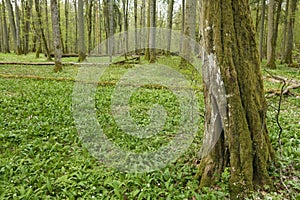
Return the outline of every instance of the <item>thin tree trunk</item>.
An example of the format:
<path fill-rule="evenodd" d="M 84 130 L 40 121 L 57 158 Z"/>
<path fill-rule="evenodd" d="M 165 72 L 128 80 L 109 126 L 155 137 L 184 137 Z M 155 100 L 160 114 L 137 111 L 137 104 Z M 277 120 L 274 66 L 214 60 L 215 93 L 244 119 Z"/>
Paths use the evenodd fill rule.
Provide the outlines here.
<path fill-rule="evenodd" d="M 191 53 L 193 52 L 194 48 L 195 47 L 192 47 L 190 43 L 188 38 L 192 38 L 190 39 L 195 39 L 195 35 L 196 19 L 196 6 L 197 4 L 195 0 L 190 0 L 186 1 L 185 15 L 184 28 L 184 35 L 188 37 L 184 39 L 183 38 L 182 50 L 182 54 L 185 56 L 181 58 L 180 68 L 185 68 L 188 63 L 187 63 L 186 59 L 191 59 Z"/>
<path fill-rule="evenodd" d="M 293 64 L 293 54 L 294 36 L 294 31 L 295 17 L 295 13 L 297 6 L 297 0 L 291 0 L 290 3 L 290 12 L 288 24 L 288 31 L 287 44 L 284 59 L 284 63 L 291 65 Z"/>
<path fill-rule="evenodd" d="M 78 15 L 77 4 L 77 0 L 74 0 L 75 17 L 75 42 L 74 44 L 75 48 L 75 52 L 78 52 Z"/>
<path fill-rule="evenodd" d="M 145 58 L 146 60 L 150 60 L 150 48 L 149 50 L 150 42 L 149 44 L 150 36 L 150 10 L 151 0 L 147 0 L 147 29 L 148 27 L 147 32 L 146 45 L 145 54 Z"/>
<path fill-rule="evenodd" d="M 266 0 L 262 0 L 261 18 L 261 27 L 260 32 L 259 47 L 260 61 L 262 61 L 264 55 L 263 51 L 264 37 L 265 22 L 265 18 L 266 4 Z"/>
<path fill-rule="evenodd" d="M 184 35 L 185 23 L 185 11 L 186 13 L 185 8 L 185 0 L 182 0 L 182 3 L 181 8 L 182 6 L 181 13 L 182 11 L 181 15 L 182 13 L 181 20 L 181 35 Z M 183 37 L 180 42 L 180 52 L 182 52 L 183 41 Z"/>
<path fill-rule="evenodd" d="M 65 30 L 66 28 L 65 37 L 65 52 L 68 53 L 69 53 L 69 0 L 65 0 Z"/>
<path fill-rule="evenodd" d="M 274 26 L 272 42 L 272 51 L 270 56 L 270 60 L 268 61 L 267 66 L 268 67 L 273 69 L 276 68 L 276 51 L 277 43 L 278 33 L 279 23 L 280 19 L 283 0 L 279 0 L 277 3 L 276 14 L 276 18 Z"/>
<path fill-rule="evenodd" d="M 149 42 L 149 50 L 150 58 L 149 62 L 152 63 L 154 63 L 156 59 L 156 52 L 155 48 L 156 44 L 156 0 L 150 0 L 150 25 Z"/>
<path fill-rule="evenodd" d="M 21 34 L 20 19 L 19 8 L 16 0 L 15 1 L 15 12 L 16 26 L 16 30 L 17 46 L 17 54 L 20 55 L 23 53 L 21 41 Z"/>
<path fill-rule="evenodd" d="M 123 6 L 123 12 L 124 34 L 123 33 L 124 39 L 124 53 L 123 53 L 125 57 L 126 61 L 127 60 L 128 46 L 128 33 L 127 35 L 128 27 L 128 0 L 122 0 Z"/>
<path fill-rule="evenodd" d="M 47 39 L 47 44 L 49 51 L 51 48 L 52 44 L 50 32 L 50 27 L 49 18 L 48 13 L 49 15 L 48 4 L 48 0 L 44 0 L 44 5 L 45 9 L 44 7 L 45 13 L 46 29 L 46 36 L 45 36 Z"/>
<path fill-rule="evenodd" d="M 87 9 L 87 21 L 88 37 L 88 51 L 89 53 L 92 49 L 92 14 L 93 2 L 91 1 L 87 1 L 86 5 Z"/>
<path fill-rule="evenodd" d="M 271 0 L 269 1 L 268 10 L 268 27 L 267 44 L 267 67 L 273 69 L 277 68 L 276 67 L 275 60 L 275 54 L 274 56 L 273 51 L 274 45 L 273 47 L 274 41 L 274 16 L 275 4 L 275 0 Z"/>
<path fill-rule="evenodd" d="M 25 15 L 24 32 L 24 54 L 27 54 L 29 51 L 29 38 L 30 26 L 31 14 L 32 0 L 27 0 L 25 3 Z"/>
<path fill-rule="evenodd" d="M 204 32 L 205 62 L 203 68 L 203 73 L 204 91 L 206 112 L 205 115 L 205 131 L 203 152 L 198 174 L 200 181 L 200 187 L 210 186 L 216 182 L 225 168 L 229 166 L 230 174 L 229 185 L 230 199 L 245 199 L 252 190 L 257 186 L 272 185 L 268 172 L 268 168 L 274 155 L 272 147 L 270 142 L 266 125 L 266 112 L 267 106 L 264 95 L 263 78 L 260 70 L 259 59 L 255 38 L 248 0 L 236 0 L 218 1 L 204 0 L 204 18 L 202 22 L 206 27 Z M 209 142 L 211 138 L 216 144 Z M 220 138 L 216 139 L 218 134 L 220 134 Z"/>
<path fill-rule="evenodd" d="M 113 38 L 114 30 L 114 1 L 112 0 L 108 0 L 109 12 L 109 38 L 108 42 L 109 41 L 108 45 L 109 49 L 110 62 L 112 62 L 112 57 L 114 53 L 113 50 L 114 52 L 114 42 Z"/>
<path fill-rule="evenodd" d="M 172 33 L 173 18 L 173 14 L 174 0 L 170 0 L 168 1 L 168 5 L 167 22 L 167 27 L 168 31 L 167 35 L 168 33 L 166 40 L 167 38 L 167 50 L 166 55 L 169 56 L 170 54 L 171 43 Z"/>
<path fill-rule="evenodd" d="M 41 38 L 43 42 L 47 56 L 47 60 L 50 61 L 51 59 L 51 55 L 50 51 L 48 47 L 47 41 L 45 36 L 43 27 L 42 26 L 42 16 L 40 11 L 40 7 L 39 0 L 35 0 L 35 7 L 37 15 L 38 28 L 40 32 Z"/>
<path fill-rule="evenodd" d="M 12 32 L 14 43 L 14 49 L 15 53 L 19 55 L 21 54 L 19 44 L 18 45 L 17 31 L 16 26 L 15 19 L 13 11 L 13 8 L 10 0 L 6 0 L 6 3 L 9 17 L 10 25 Z"/>
<path fill-rule="evenodd" d="M 4 53 L 10 53 L 9 39 L 8 32 L 7 24 L 6 19 L 6 13 L 5 4 L 3 1 L 2 5 L 2 9 L 3 21 L 3 36 L 4 42 L 3 49 Z"/>
<path fill-rule="evenodd" d="M 283 34 L 282 34 L 283 36 L 281 48 L 281 65 L 284 61 L 285 52 L 286 48 L 286 45 L 287 41 L 286 43 L 287 33 L 288 22 L 289 8 L 289 4 L 290 0 L 287 0 L 286 3 L 285 9 L 284 22 Z"/>
<path fill-rule="evenodd" d="M 140 15 L 140 28 L 141 26 L 140 33 L 140 48 L 141 48 L 145 46 L 145 45 L 146 39 L 145 41 L 146 34 L 145 36 L 145 31 L 144 31 L 146 27 L 146 21 L 145 8 L 146 0 L 142 0 Z M 141 49 L 143 52 L 144 50 L 144 47 L 143 49 L 143 50 Z"/>
<path fill-rule="evenodd" d="M 79 56 L 78 60 L 79 62 L 83 62 L 85 60 L 86 56 L 85 38 L 84 31 L 84 14 L 83 7 L 84 9 L 84 4 L 83 0 L 78 0 L 78 22 L 79 44 Z"/>
<path fill-rule="evenodd" d="M 137 53 L 138 48 L 138 44 L 137 25 L 138 21 L 137 23 L 137 11 L 138 13 L 137 8 L 137 0 L 134 0 L 134 21 L 135 33 L 134 37 L 135 47 L 135 52 Z"/>
<path fill-rule="evenodd" d="M 55 65 L 54 72 L 57 72 L 62 71 L 62 64 L 61 60 L 62 56 L 61 37 L 60 29 L 59 16 L 59 12 L 58 7 L 57 0 L 51 0 L 51 9 L 52 23 L 53 41 L 54 45 Z"/>

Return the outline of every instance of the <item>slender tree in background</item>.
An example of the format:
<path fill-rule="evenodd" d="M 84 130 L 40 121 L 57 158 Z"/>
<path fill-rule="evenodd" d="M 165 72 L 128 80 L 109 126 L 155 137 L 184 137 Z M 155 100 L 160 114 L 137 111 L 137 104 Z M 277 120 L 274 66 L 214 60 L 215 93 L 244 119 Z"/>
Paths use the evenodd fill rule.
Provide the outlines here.
<path fill-rule="evenodd" d="M 189 38 L 194 39 L 195 39 L 196 18 L 196 13 L 197 1 L 195 0 L 187 0 L 186 3 L 185 13 L 184 30 L 184 35 L 188 37 L 183 39 L 182 49 L 182 53 L 184 56 L 184 58 L 181 58 L 180 68 L 185 68 L 187 64 L 186 58 L 191 59 L 191 52 L 193 52 L 194 47 L 192 47 L 190 42 Z"/>
<path fill-rule="evenodd" d="M 42 24 L 42 17 L 40 9 L 40 5 L 39 0 L 35 0 L 35 7 L 37 15 L 37 23 L 38 29 L 40 33 L 41 38 L 44 45 L 45 50 L 47 55 L 47 60 L 51 60 L 51 55 L 47 41 Z"/>
<path fill-rule="evenodd" d="M 181 11 L 181 35 L 184 35 L 185 21 L 185 12 L 186 14 L 185 7 L 185 2 L 187 1 L 183 0 L 182 0 Z M 182 48 L 183 42 L 182 44 L 183 37 L 180 42 L 180 52 L 182 52 Z"/>
<path fill-rule="evenodd" d="M 87 23 L 88 39 L 88 50 L 89 54 L 92 49 L 92 28 L 93 12 L 92 14 L 93 6 L 94 2 L 92 0 L 88 0 L 86 1 L 87 15 Z"/>
<path fill-rule="evenodd" d="M 167 20 L 167 24 L 168 34 L 166 40 L 167 38 L 167 56 L 171 55 L 170 54 L 171 41 L 172 33 L 173 17 L 174 0 L 168 0 L 168 7 Z"/>
<path fill-rule="evenodd" d="M 79 38 L 78 46 L 79 46 L 78 50 L 79 50 L 78 54 L 79 54 L 78 60 L 79 62 L 83 62 L 85 60 L 86 56 L 85 38 L 84 25 L 84 4 L 83 0 L 78 0 L 78 31 L 79 35 L 78 40 Z"/>
<path fill-rule="evenodd" d="M 151 4 L 151 0 L 147 0 L 147 27 L 148 29 L 146 39 L 146 46 L 147 48 L 145 50 L 145 58 L 146 60 L 150 60 L 150 47 L 149 49 L 150 43 L 150 19 L 151 15 L 150 17 Z"/>
<path fill-rule="evenodd" d="M 3 1 L 2 5 L 2 9 L 1 12 L 2 10 L 3 22 L 3 49 L 4 53 L 10 53 L 9 39 L 8 32 L 7 24 L 6 19 L 6 15 L 5 4 Z"/>
<path fill-rule="evenodd" d="M 267 44 L 270 45 L 271 45 L 271 52 L 269 52 L 270 54 L 268 58 L 266 67 L 273 69 L 277 68 L 276 67 L 276 50 L 277 44 L 278 32 L 279 24 L 281 13 L 282 6 L 283 0 L 278 0 L 275 7 L 274 5 L 273 13 L 276 10 L 276 18 L 273 27 L 272 31 L 273 33 L 271 37 L 271 44 Z M 275 8 L 276 6 L 276 9 Z"/>
<path fill-rule="evenodd" d="M 137 6 L 137 0 L 134 0 L 134 21 L 135 33 L 134 37 L 135 45 L 136 54 L 137 53 L 138 47 L 138 39 L 137 35 L 138 37 L 137 30 L 137 25 L 138 23 L 137 18 L 138 20 L 137 15 L 138 15 Z"/>
<path fill-rule="evenodd" d="M 263 80 L 260 68 L 259 56 L 256 45 L 254 29 L 250 13 L 249 0 L 233 0 L 219 1 L 203 0 L 203 5 L 204 42 L 205 51 L 207 56 L 203 68 L 203 74 L 205 105 L 206 110 L 205 117 L 205 134 L 204 138 L 214 138 L 218 132 L 218 127 L 221 135 L 215 146 L 202 157 L 199 167 L 198 176 L 200 179 L 200 187 L 211 186 L 220 176 L 225 168 L 229 166 L 230 172 L 229 186 L 230 194 L 230 199 L 243 199 L 257 186 L 271 185 L 271 180 L 268 173 L 268 168 L 274 155 L 269 139 L 268 132 L 266 125 L 266 111 L 267 107 L 264 93 Z M 218 94 L 218 90 L 224 84 L 224 96 Z"/>
<path fill-rule="evenodd" d="M 22 53 L 21 50 L 20 39 L 17 31 L 15 19 L 13 9 L 13 7 L 10 0 L 6 0 L 6 5 L 8 12 L 8 14 L 10 25 L 12 32 L 13 39 L 14 43 L 14 50 L 16 54 L 20 55 Z"/>
<path fill-rule="evenodd" d="M 49 21 L 49 13 L 48 2 L 49 2 L 48 0 L 44 0 L 44 4 L 45 18 L 45 36 L 47 39 L 47 45 L 49 49 L 51 49 L 52 43 L 50 31 L 50 26 L 51 28 Z M 42 9 L 41 7 L 40 9 Z"/>
<path fill-rule="evenodd" d="M 149 42 L 149 53 L 150 57 L 149 61 L 150 63 L 154 63 L 156 59 L 156 53 L 155 49 L 156 43 L 156 0 L 150 0 L 150 25 Z"/>
<path fill-rule="evenodd" d="M 21 31 L 20 20 L 19 7 L 17 2 L 16 0 L 14 1 L 15 9 L 15 20 L 16 24 L 15 22 L 16 30 L 16 36 L 17 42 L 16 40 L 17 46 L 17 54 L 19 55 L 23 53 L 21 41 Z"/>
<path fill-rule="evenodd" d="M 287 0 L 285 4 L 284 15 L 284 26 L 282 31 L 283 39 L 282 37 L 281 52 L 281 63 L 285 62 L 284 61 L 285 52 L 286 48 L 286 44 L 287 32 L 288 22 L 289 8 L 289 4 L 290 0 Z"/>
<path fill-rule="evenodd" d="M 274 46 L 273 47 L 274 41 L 274 14 L 275 4 L 275 0 L 270 0 L 268 6 L 268 27 L 267 44 L 267 67 L 270 68 L 275 69 L 276 67 L 275 61 L 274 63 L 273 60 L 274 60 L 273 56 L 276 56 L 272 54 Z"/>
<path fill-rule="evenodd" d="M 264 36 L 265 22 L 265 18 L 266 4 L 266 0 L 260 0 L 262 1 L 261 16 L 261 24 L 260 31 L 259 44 L 259 48 L 260 60 L 261 62 L 264 56 L 263 50 Z"/>
<path fill-rule="evenodd" d="M 126 60 L 127 60 L 128 46 L 128 33 L 127 35 L 128 27 L 128 0 L 122 0 L 123 6 L 122 4 L 123 12 L 123 16 L 124 32 L 124 55 Z"/>
<path fill-rule="evenodd" d="M 141 8 L 140 13 L 140 28 L 141 26 L 140 33 L 140 39 L 139 37 L 140 43 L 140 48 L 144 46 L 145 44 L 146 39 L 145 41 L 145 39 L 146 37 L 144 29 L 146 26 L 146 16 L 145 12 L 146 0 L 142 0 Z"/>
<path fill-rule="evenodd" d="M 69 51 L 69 0 L 65 0 L 65 52 L 68 53 Z"/>
<path fill-rule="evenodd" d="M 293 54 L 294 36 L 294 30 L 295 18 L 295 14 L 297 6 L 297 0 L 290 0 L 290 13 L 288 23 L 288 33 L 286 49 L 284 56 L 284 63 L 291 65 L 293 64 Z"/>
<path fill-rule="evenodd" d="M 31 20 L 32 6 L 32 2 L 33 4 L 32 0 L 29 0 L 25 1 L 25 14 L 24 21 L 25 19 L 24 26 L 24 42 L 23 47 L 24 45 L 23 49 L 24 53 L 25 54 L 29 53 L 29 40 L 30 24 Z"/>
<path fill-rule="evenodd" d="M 57 0 L 51 0 L 51 8 L 52 24 L 52 28 L 54 48 L 55 61 L 55 65 L 54 72 L 57 72 L 62 71 L 62 64 L 61 60 L 62 56 L 61 37 L 59 21 L 58 7 Z"/>

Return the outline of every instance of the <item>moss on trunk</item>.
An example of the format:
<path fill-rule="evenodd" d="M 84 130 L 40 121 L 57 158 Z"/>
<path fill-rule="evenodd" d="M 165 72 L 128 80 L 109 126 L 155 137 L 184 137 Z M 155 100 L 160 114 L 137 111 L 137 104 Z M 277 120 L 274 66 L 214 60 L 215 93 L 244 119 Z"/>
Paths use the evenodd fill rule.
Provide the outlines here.
<path fill-rule="evenodd" d="M 233 199 L 243 199 L 255 186 L 272 185 L 268 173 L 268 167 L 274 155 L 268 136 L 265 118 L 266 114 L 266 104 L 264 96 L 264 92 L 262 75 L 260 69 L 258 53 L 255 38 L 254 30 L 250 13 L 249 2 L 246 0 L 232 0 L 224 1 L 220 0 L 214 1 L 204 0 L 203 5 L 204 17 L 203 21 L 204 33 L 204 42 L 206 53 L 216 55 L 216 62 L 219 67 L 226 91 L 227 103 L 227 120 L 222 133 L 221 138 L 210 153 L 202 159 L 199 168 L 200 187 L 207 186 L 216 181 L 225 167 L 229 166 L 231 174 L 229 182 L 231 197 Z M 211 86 L 205 85 L 204 87 L 206 103 L 206 112 L 210 112 L 211 105 L 209 105 L 207 88 Z M 206 114 L 205 125 L 209 125 L 211 115 Z"/>

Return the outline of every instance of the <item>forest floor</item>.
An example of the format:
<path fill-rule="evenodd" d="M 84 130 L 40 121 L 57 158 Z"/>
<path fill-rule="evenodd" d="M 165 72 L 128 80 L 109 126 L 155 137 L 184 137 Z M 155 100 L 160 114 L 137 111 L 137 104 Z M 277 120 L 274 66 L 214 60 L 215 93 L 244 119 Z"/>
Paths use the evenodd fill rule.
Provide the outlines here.
<path fill-rule="evenodd" d="M 196 135 L 190 147 L 176 161 L 159 170 L 146 173 L 123 173 L 98 161 L 83 146 L 77 132 L 73 114 L 72 101 L 74 84 L 78 70 L 78 66 L 64 66 L 62 73 L 53 73 L 53 66 L 44 66 L 0 65 L 0 195 L 0 199 L 173 199 L 229 199 L 228 181 L 230 174 L 227 169 L 222 175 L 220 182 L 213 188 L 198 189 L 199 181 L 195 179 L 203 130 L 203 116 L 199 120 L 200 124 Z M 292 89 L 280 99 L 282 84 L 277 77 L 285 78 L 287 86 L 300 83 L 299 69 L 279 65 L 276 70 L 262 69 L 264 77 L 268 108 L 267 120 L 270 137 L 277 156 L 277 166 L 271 166 L 270 173 L 273 179 L 275 189 L 269 193 L 267 188 L 262 188 L 254 192 L 248 199 L 300 199 L 300 88 Z M 148 111 L 151 106 L 156 103 L 163 105 L 169 114 L 166 120 L 162 135 L 159 132 L 153 140 L 147 139 L 138 140 L 124 133 L 116 124 L 110 110 L 111 98 L 117 83 L 129 69 L 134 69 L 135 65 L 114 65 L 107 67 L 100 79 L 95 96 L 96 111 L 97 119 L 108 138 L 119 146 L 127 150 L 138 152 L 154 151 L 171 141 L 179 125 L 180 114 L 178 110 L 179 105 L 174 95 L 164 88 L 152 87 L 140 88 L 134 93 L 130 103 L 133 118 L 141 125 L 149 123 Z M 176 67 L 181 62 L 177 56 L 168 58 L 160 57 L 158 63 L 168 65 L 177 70 L 190 81 L 197 94 L 199 106 L 199 113 L 203 115 L 204 109 L 203 96 L 201 90 L 201 74 L 197 73 L 192 69 L 180 69 Z M 16 56 L 12 54 L 0 54 L 0 61 L 45 62 L 46 58 L 35 59 L 33 53 L 26 56 Z M 62 62 L 76 62 L 76 58 L 64 58 Z M 278 116 L 278 107 L 280 101 L 280 113 Z M 147 62 L 141 59 L 141 64 Z"/>

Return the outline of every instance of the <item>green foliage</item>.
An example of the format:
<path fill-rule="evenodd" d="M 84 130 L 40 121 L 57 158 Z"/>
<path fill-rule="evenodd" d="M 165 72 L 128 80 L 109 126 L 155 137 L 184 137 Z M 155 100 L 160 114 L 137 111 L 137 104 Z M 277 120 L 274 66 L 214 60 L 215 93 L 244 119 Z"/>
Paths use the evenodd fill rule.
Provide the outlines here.
<path fill-rule="evenodd" d="M 199 181 L 194 176 L 197 171 L 198 156 L 201 143 L 201 135 L 203 131 L 203 118 L 199 125 L 199 132 L 189 149 L 178 160 L 159 171 L 141 174 L 132 174 L 122 173 L 101 163 L 91 156 L 83 146 L 79 139 L 72 113 L 72 94 L 73 86 L 72 82 L 26 79 L 14 79 L 0 78 L 0 199 L 173 199 L 229 199 L 228 180 L 230 176 L 229 168 L 221 175 L 221 179 L 215 188 L 205 188 L 201 191 L 198 190 Z M 165 125 L 163 134 L 159 134 L 152 140 L 139 140 L 122 132 L 116 125 L 110 112 L 111 95 L 115 87 L 103 85 L 98 87 L 96 95 L 96 106 L 98 119 L 108 137 L 123 148 L 138 152 L 151 151 L 169 142 L 178 124 L 178 102 L 172 93 L 166 89 L 150 88 L 141 88 L 134 93 L 130 101 L 132 117 L 141 125 L 146 125 L 149 121 L 148 110 L 150 106 L 157 102 L 163 104 L 169 115 Z M 299 137 L 300 123 L 299 118 L 300 106 L 299 99 L 292 97 L 286 97 L 283 102 L 282 112 L 280 118 L 284 131 L 282 136 L 283 154 L 280 164 L 283 169 L 285 183 L 295 194 L 299 193 L 300 161 L 300 141 Z M 52 66 L 0 66 L 0 74 L 15 74 L 32 75 L 48 77 L 74 78 L 78 69 L 73 66 L 65 68 L 63 72 L 56 74 L 52 72 Z M 274 107 L 278 101 L 277 96 L 269 100 L 268 126 L 273 145 L 278 153 L 279 147 L 277 142 L 278 128 L 274 120 Z M 123 66 L 111 66 L 105 72 L 101 80 L 107 82 L 117 82 L 128 69 Z M 275 199 L 281 199 L 289 196 L 280 183 L 278 169 L 274 168 L 271 173 L 278 191 L 265 195 Z M 195 77 L 196 73 L 184 69 L 180 71 L 193 82 L 201 82 Z M 177 66 L 180 59 L 171 57 L 170 60 L 163 58 L 157 62 Z M 294 77 L 294 73 L 280 67 L 274 73 L 281 73 L 285 76 Z M 203 105 L 202 94 L 199 92 L 201 111 L 203 115 Z M 258 191 L 251 199 L 261 197 L 262 191 Z"/>

